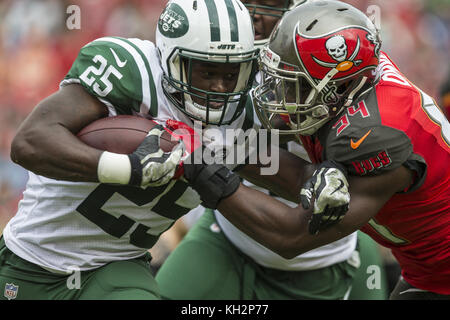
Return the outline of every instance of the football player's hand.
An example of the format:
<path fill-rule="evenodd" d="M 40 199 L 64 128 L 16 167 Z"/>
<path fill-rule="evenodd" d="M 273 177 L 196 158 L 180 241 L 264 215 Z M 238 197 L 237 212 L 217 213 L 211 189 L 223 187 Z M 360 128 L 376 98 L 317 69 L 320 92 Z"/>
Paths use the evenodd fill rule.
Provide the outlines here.
<path fill-rule="evenodd" d="M 143 188 L 150 186 L 158 186 L 166 184 L 171 180 L 175 173 L 177 166 L 180 162 L 184 152 L 184 144 L 182 141 L 170 152 L 164 152 L 160 147 L 160 137 L 165 130 L 163 126 L 157 125 L 151 129 L 146 137 L 136 150 L 136 151 L 129 155 L 128 154 L 131 165 L 131 170 L 130 185 L 139 186 Z"/>
<path fill-rule="evenodd" d="M 176 179 L 183 177 L 184 173 L 183 161 L 187 159 L 196 149 L 202 147 L 201 137 L 195 132 L 193 128 L 186 124 L 182 122 L 172 119 L 168 119 L 165 124 L 167 129 L 169 129 L 170 133 L 174 138 L 178 140 L 182 140 L 185 146 L 185 151 L 182 158 L 180 163 L 179 163 L 173 178 Z"/>
<path fill-rule="evenodd" d="M 186 147 L 185 153 L 174 177 L 184 179 L 198 193 L 204 207 L 212 209 L 216 209 L 222 199 L 226 198 L 233 194 L 238 188 L 240 184 L 240 177 L 221 164 L 206 164 L 203 160 L 202 154 L 206 147 L 202 145 L 202 139 L 191 127 L 184 123 L 179 121 L 169 119 L 166 122 L 166 127 L 174 132 L 170 132 L 174 137 L 179 138 L 185 143 Z M 198 158 L 194 153 L 197 149 L 200 153 Z M 207 154 L 213 154 L 209 150 Z"/>
<path fill-rule="evenodd" d="M 238 175 L 230 170 L 222 164 L 212 164 L 208 165 L 204 163 L 194 163 L 194 161 L 187 161 L 184 165 L 184 178 L 199 195 L 204 207 L 212 209 L 216 209 L 222 199 L 229 197 L 239 188 L 240 183 L 240 179 Z"/>
<path fill-rule="evenodd" d="M 333 161 L 325 161 L 319 165 L 310 179 L 306 182 L 301 190 L 300 198 L 303 208 L 308 209 L 310 208 L 313 196 L 315 198 L 313 214 L 309 224 L 309 230 L 310 234 L 317 234 L 319 230 L 328 227 L 337 223 L 343 218 L 348 209 L 350 199 L 350 195 L 348 189 L 347 173 L 345 168 L 341 165 Z"/>

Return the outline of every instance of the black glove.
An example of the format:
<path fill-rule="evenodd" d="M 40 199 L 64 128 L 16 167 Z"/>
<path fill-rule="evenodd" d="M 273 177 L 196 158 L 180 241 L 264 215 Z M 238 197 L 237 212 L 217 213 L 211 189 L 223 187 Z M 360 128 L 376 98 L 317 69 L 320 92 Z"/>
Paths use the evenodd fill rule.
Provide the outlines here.
<path fill-rule="evenodd" d="M 194 159 L 190 158 L 183 163 L 184 171 L 184 176 L 193 189 L 199 194 L 202 201 L 202 205 L 207 208 L 216 209 L 220 201 L 236 192 L 240 184 L 240 180 L 239 176 L 231 171 L 223 165 L 219 164 L 212 164 L 208 165 L 203 162 L 200 164 L 194 164 Z"/>
<path fill-rule="evenodd" d="M 300 196 L 302 207 L 309 210 L 313 195 L 315 199 L 313 215 L 309 223 L 309 230 L 310 234 L 317 234 L 319 230 L 335 224 L 342 220 L 345 214 L 348 210 L 350 199 L 350 195 L 348 191 L 347 171 L 343 165 L 333 161 L 323 161 L 315 171 L 310 179 L 306 182 L 301 190 Z"/>
<path fill-rule="evenodd" d="M 175 173 L 176 167 L 180 163 L 184 150 L 184 145 L 182 141 L 170 152 L 164 152 L 160 147 L 160 137 L 165 130 L 162 125 L 156 125 L 151 129 L 146 137 L 133 154 L 128 155 L 131 165 L 131 175 L 129 183 L 130 185 L 139 186 L 143 188 L 150 186 L 159 186 L 168 183 Z"/>

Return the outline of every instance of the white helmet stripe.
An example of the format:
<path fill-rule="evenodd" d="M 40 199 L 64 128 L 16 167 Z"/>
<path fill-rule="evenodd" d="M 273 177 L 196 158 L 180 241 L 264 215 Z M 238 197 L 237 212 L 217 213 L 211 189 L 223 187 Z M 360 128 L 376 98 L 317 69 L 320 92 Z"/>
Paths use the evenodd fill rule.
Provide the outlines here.
<path fill-rule="evenodd" d="M 220 12 L 221 13 L 219 17 L 219 21 L 221 38 L 220 41 L 223 42 L 229 42 L 230 40 L 230 22 L 229 15 L 224 13 L 228 13 L 227 8 L 225 1 L 226 0 L 215 0 L 216 5 L 219 13 Z"/>
<path fill-rule="evenodd" d="M 230 33 L 231 33 L 230 37 L 232 42 L 239 41 L 239 27 L 238 25 L 236 13 L 233 2 L 235 2 L 231 0 L 225 0 L 226 8 L 227 6 L 229 20 L 230 26 Z"/>
<path fill-rule="evenodd" d="M 228 41 L 235 42 L 239 41 L 239 27 L 235 5 L 235 0 L 205 0 L 206 5 L 210 22 L 211 42 Z M 218 12 L 227 12 L 228 14 L 219 16 Z"/>

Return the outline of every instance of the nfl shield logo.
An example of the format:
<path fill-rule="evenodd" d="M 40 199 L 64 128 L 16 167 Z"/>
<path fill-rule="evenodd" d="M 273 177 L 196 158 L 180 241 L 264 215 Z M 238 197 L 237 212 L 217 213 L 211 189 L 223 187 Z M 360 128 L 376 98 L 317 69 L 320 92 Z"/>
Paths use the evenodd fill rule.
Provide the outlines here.
<path fill-rule="evenodd" d="M 6 283 L 4 291 L 4 298 L 5 296 L 8 300 L 15 299 L 17 296 L 19 286 L 17 286 L 12 283 L 11 284 L 7 283 Z"/>

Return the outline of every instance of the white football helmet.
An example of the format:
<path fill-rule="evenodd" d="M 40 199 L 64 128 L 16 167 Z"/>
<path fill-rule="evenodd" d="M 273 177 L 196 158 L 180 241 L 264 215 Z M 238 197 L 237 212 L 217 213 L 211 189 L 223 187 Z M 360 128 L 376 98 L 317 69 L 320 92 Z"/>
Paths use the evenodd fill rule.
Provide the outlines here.
<path fill-rule="evenodd" d="M 219 125 L 231 124 L 242 112 L 257 69 L 257 51 L 254 47 L 254 41 L 252 20 L 245 6 L 238 0 L 170 0 L 159 18 L 156 34 L 156 44 L 160 52 L 162 65 L 164 72 L 163 86 L 164 92 L 174 106 L 194 120 L 199 120 L 206 124 Z M 241 66 L 236 86 L 232 92 L 222 93 L 208 91 L 192 86 L 192 62 L 200 62 L 212 63 L 237 63 Z M 205 102 L 200 104 L 193 101 L 193 96 Z"/>

